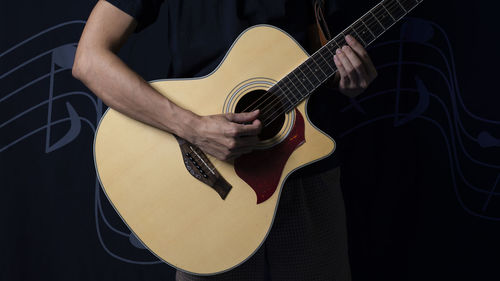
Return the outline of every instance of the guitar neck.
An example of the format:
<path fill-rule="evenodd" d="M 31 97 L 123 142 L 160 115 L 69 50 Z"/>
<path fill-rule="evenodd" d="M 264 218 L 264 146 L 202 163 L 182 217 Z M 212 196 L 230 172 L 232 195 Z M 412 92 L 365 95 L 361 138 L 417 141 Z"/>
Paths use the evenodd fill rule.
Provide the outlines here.
<path fill-rule="evenodd" d="M 321 85 L 336 73 L 337 69 L 333 61 L 333 56 L 336 50 L 347 44 L 344 37 L 349 34 L 355 38 L 365 47 L 369 45 L 384 33 L 408 13 L 424 0 L 383 0 L 348 27 L 336 36 L 295 69 L 278 82 L 270 91 L 280 95 L 286 95 L 284 107 L 286 112 L 296 107 L 299 103 L 310 95 L 315 89 Z"/>

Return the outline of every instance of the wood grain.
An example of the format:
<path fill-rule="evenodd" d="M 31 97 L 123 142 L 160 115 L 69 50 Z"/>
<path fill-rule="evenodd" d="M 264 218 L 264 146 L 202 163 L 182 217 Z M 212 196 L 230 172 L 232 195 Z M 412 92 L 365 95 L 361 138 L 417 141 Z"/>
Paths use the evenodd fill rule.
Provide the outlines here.
<path fill-rule="evenodd" d="M 253 190 L 235 174 L 232 163 L 224 162 L 208 156 L 216 168 L 233 187 L 224 201 L 214 190 L 191 176 L 185 168 L 177 141 L 173 135 L 135 121 L 110 108 L 101 121 L 95 139 L 95 161 L 101 183 L 106 194 L 121 217 L 142 242 L 158 257 L 178 269 L 197 274 L 216 274 L 230 269 L 242 263 L 260 247 L 271 227 L 284 180 L 295 169 L 330 154 L 335 149 L 333 140 L 315 128 L 307 118 L 305 122 L 305 143 L 293 152 L 285 166 L 278 190 L 264 203 L 256 205 L 256 196 Z M 210 75 L 197 79 L 164 80 L 152 82 L 152 86 L 174 102 L 200 115 L 221 114 L 224 101 L 234 87 L 243 81 L 256 77 L 265 77 L 278 81 L 308 57 L 301 47 L 286 34 L 278 29 L 268 26 L 258 26 L 247 30 L 238 38 L 219 67 Z M 304 101 L 296 108 L 307 117 Z"/>

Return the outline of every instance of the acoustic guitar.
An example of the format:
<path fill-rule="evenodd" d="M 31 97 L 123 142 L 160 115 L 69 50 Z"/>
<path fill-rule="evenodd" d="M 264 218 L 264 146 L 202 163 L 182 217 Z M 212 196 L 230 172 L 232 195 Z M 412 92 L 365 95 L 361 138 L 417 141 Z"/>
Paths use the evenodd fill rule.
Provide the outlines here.
<path fill-rule="evenodd" d="M 94 154 L 97 173 L 105 193 L 118 213 L 130 229 L 149 250 L 161 260 L 178 269 L 200 275 L 209 275 L 224 272 L 241 264 L 259 249 L 271 228 L 284 182 L 290 174 L 304 166 L 329 156 L 335 149 L 335 141 L 310 123 L 306 109 L 309 95 L 336 72 L 333 56 L 336 49 L 346 44 L 344 36 L 350 34 L 366 47 L 423 0 L 384 0 L 378 4 L 316 52 L 310 56 L 304 50 L 290 35 L 275 27 L 267 25 L 258 25 L 245 30 L 235 41 L 218 67 L 210 74 L 202 78 L 161 80 L 150 82 L 153 87 L 178 105 L 201 115 L 210 115 L 233 112 L 247 112 L 258 108 L 263 128 L 257 149 L 232 161 L 222 161 L 204 153 L 194 145 L 176 136 L 134 120 L 112 109 L 107 110 L 100 122 L 94 141 Z"/>

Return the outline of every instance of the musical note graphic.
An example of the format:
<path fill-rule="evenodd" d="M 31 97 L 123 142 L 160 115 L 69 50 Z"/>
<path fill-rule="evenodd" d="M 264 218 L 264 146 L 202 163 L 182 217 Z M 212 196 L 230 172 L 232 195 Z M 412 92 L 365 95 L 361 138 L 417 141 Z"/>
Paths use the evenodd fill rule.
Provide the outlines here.
<path fill-rule="evenodd" d="M 0 109 L 10 108 L 8 104 L 19 97 L 28 95 L 42 84 L 47 84 L 48 94 L 46 99 L 0 120 L 0 130 L 2 137 L 0 144 L 0 154 L 19 144 L 23 141 L 45 131 L 45 153 L 52 153 L 73 142 L 82 132 L 82 123 L 87 125 L 94 134 L 103 112 L 103 105 L 102 101 L 86 91 L 75 91 L 57 92 L 57 81 L 63 81 L 66 85 L 69 81 L 78 82 L 69 76 L 61 76 L 71 72 L 75 55 L 77 42 L 70 42 L 54 46 L 45 46 L 36 40 L 57 33 L 62 38 L 66 38 L 65 34 L 80 34 L 85 21 L 70 21 L 53 26 L 38 33 L 17 44 L 0 54 L 0 62 L 15 61 L 14 65 L 0 73 L 0 85 L 15 84 L 20 76 L 25 76 L 29 69 L 30 65 L 49 59 L 48 72 L 34 77 L 29 82 L 19 85 L 10 91 L 4 92 L 9 87 L 1 87 L 0 98 Z M 113 211 L 105 211 L 101 197 L 101 192 L 100 184 L 95 174 L 95 207 L 94 211 L 97 236 L 102 247 L 109 255 L 126 263 L 145 265 L 162 263 L 152 256 L 141 243 L 124 225 L 118 226 L 112 225 L 107 216 L 118 215 Z M 125 239 L 121 249 L 131 246 L 136 249 L 141 251 L 137 258 L 127 258 L 122 254 L 112 251 L 106 243 L 106 239 L 119 240 L 114 237 L 109 239 L 109 234 L 102 229 L 99 221 L 103 221 L 107 229 Z M 10 140 L 4 139 L 8 134 L 1 131 L 7 132 L 10 126 L 21 124 L 34 124 L 29 132 Z M 17 54 L 17 50 L 28 44 L 34 44 L 39 43 L 37 50 L 47 48 L 42 52 L 22 61 L 22 56 Z M 32 118 L 34 114 L 46 108 L 46 121 L 44 125 L 39 125 L 40 118 Z M 53 117 L 62 115 L 58 111 L 61 101 L 64 105 L 65 117 L 57 119 Z M 69 122 L 69 126 L 61 135 L 61 125 Z M 94 114 L 88 117 L 89 103 Z M 61 136 L 54 140 L 55 135 Z M 73 99 L 78 96 L 81 99 Z M 9 110 L 2 110 L 3 113 Z M 108 205 L 108 201 L 104 200 Z"/>
<path fill-rule="evenodd" d="M 481 151 L 500 147 L 500 120 L 490 120 L 470 111 L 464 102 L 459 88 L 452 48 L 445 31 L 435 23 L 417 18 L 408 18 L 400 28 L 400 38 L 381 42 L 371 47 L 371 51 L 397 46 L 397 57 L 377 65 L 380 78 L 390 76 L 383 73 L 396 70 L 395 87 L 365 94 L 351 100 L 340 112 L 345 113 L 353 109 L 362 119 L 359 124 L 342 132 L 341 138 L 381 120 L 393 120 L 393 127 L 399 127 L 417 120 L 423 120 L 440 132 L 447 149 L 443 154 L 450 163 L 452 181 L 458 202 L 468 214 L 489 220 L 500 221 L 500 216 L 491 206 L 494 198 L 500 198 L 500 191 L 496 190 L 500 183 L 500 164 L 481 158 Z M 104 110 L 103 102 L 85 89 L 75 90 L 77 83 L 70 75 L 77 43 L 69 42 L 53 45 L 39 44 L 38 53 L 26 59 L 16 53 L 19 49 L 34 42 L 46 35 L 57 33 L 63 38 L 67 34 L 80 34 L 84 21 L 68 21 L 46 29 L 17 44 L 0 54 L 1 71 L 0 76 L 0 154 L 12 149 L 27 139 L 44 134 L 44 152 L 48 154 L 70 145 L 85 132 L 86 126 L 94 133 Z M 97 238 L 102 248 L 111 256 L 123 262 L 143 265 L 160 263 L 128 229 L 123 223 L 116 225 L 119 218 L 107 200 L 103 199 L 99 181 L 96 176 L 94 190 L 94 215 Z M 465 176 L 463 158 L 484 170 L 490 176 L 479 185 L 473 182 Z M 394 112 L 374 116 L 369 105 L 376 99 L 390 97 L 394 102 Z M 407 59 L 408 47 L 417 47 L 440 58 L 443 68 L 436 62 L 431 63 L 418 59 Z M 33 93 L 42 96 L 39 92 L 43 92 L 44 99 L 33 104 L 15 108 L 14 113 L 11 104 Z M 429 75 L 440 81 L 448 91 L 446 96 L 441 90 L 439 96 L 426 80 Z M 439 107 L 445 117 L 445 123 L 430 116 L 429 106 Z M 467 201 L 482 202 L 473 206 L 461 199 L 465 187 L 478 196 Z M 416 103 L 409 110 L 401 104 L 401 97 L 414 94 Z M 47 73 L 30 73 L 30 64 L 47 63 Z M 10 127 L 30 125 L 26 132 L 19 135 L 11 135 Z M 465 117 L 477 122 L 475 131 L 464 126 Z M 62 89 L 60 81 L 74 81 L 73 89 Z M 120 246 L 112 249 L 107 241 L 119 241 Z M 7 58 L 13 63 L 5 69 Z M 412 81 L 404 81 L 403 77 L 411 77 Z M 438 42 L 446 42 L 442 47 Z M 419 73 L 411 71 L 417 68 Z M 22 80 L 26 76 L 29 81 Z"/>
<path fill-rule="evenodd" d="M 49 79 L 49 90 L 48 99 L 21 112 L 0 124 L 0 129 L 42 107 L 47 105 L 47 124 L 34 130 L 0 147 L 0 153 L 25 139 L 45 129 L 46 133 L 46 140 L 45 151 L 48 153 L 58 149 L 71 142 L 77 137 L 81 129 L 81 121 L 85 122 L 91 126 L 96 127 L 86 118 L 80 117 L 69 101 L 65 103 L 68 114 L 68 118 L 52 121 L 52 108 L 54 100 L 58 100 L 73 95 L 83 95 L 89 98 L 95 104 L 94 100 L 89 94 L 81 92 L 70 92 L 64 93 L 57 97 L 54 97 L 54 86 L 56 74 L 71 70 L 76 49 L 76 43 L 71 43 L 52 48 L 25 61 L 13 67 L 0 75 L 0 82 L 6 80 L 30 65 L 50 55 L 51 60 L 49 72 L 32 80 L 29 82 L 6 94 L 2 93 L 0 100 L 0 105 L 8 101 L 13 99 L 18 95 L 25 93 L 30 87 Z M 51 32 L 56 32 L 75 25 L 81 25 L 84 21 L 70 21 L 47 29 L 23 41 L 4 52 L 0 55 L 0 59 L 6 59 L 7 55 L 14 56 L 15 50 Z M 51 146 L 51 129 L 53 125 L 66 121 L 70 121 L 71 126 L 65 135 Z"/>
<path fill-rule="evenodd" d="M 478 136 L 477 139 L 478 142 L 481 147 L 485 148 L 496 147 L 500 147 L 500 139 L 494 137 L 489 133 L 485 131 L 481 131 Z"/>
<path fill-rule="evenodd" d="M 76 51 L 76 47 L 70 44 L 68 45 L 64 45 L 57 48 L 52 51 L 51 60 L 50 82 L 48 104 L 48 113 L 46 131 L 46 146 L 45 151 L 48 153 L 58 149 L 71 142 L 77 137 L 81 129 L 81 125 L 78 114 L 76 112 L 68 101 L 66 105 L 71 124 L 70 128 L 66 134 L 53 145 L 50 145 L 52 111 L 54 80 L 54 70 L 56 65 L 61 69 L 68 70 L 72 69 L 74 59 Z"/>
<path fill-rule="evenodd" d="M 396 40 L 391 40 L 374 45 L 369 49 L 385 48 L 391 45 L 398 45 L 398 59 L 376 66 L 380 73 L 396 66 L 398 75 L 395 88 L 365 95 L 356 100 L 360 104 L 364 104 L 376 98 L 389 95 L 395 95 L 395 108 L 394 113 L 386 114 L 366 120 L 342 133 L 341 138 L 346 136 L 357 130 L 379 121 L 391 118 L 394 120 L 394 128 L 415 120 L 424 120 L 440 130 L 447 147 L 453 185 L 458 202 L 467 213 L 485 219 L 496 221 L 500 221 L 500 214 L 487 212 L 487 207 L 490 203 L 493 196 L 499 196 L 500 192 L 495 191 L 499 181 L 500 163 L 493 163 L 478 158 L 477 153 L 471 153 L 472 148 L 475 152 L 479 148 L 486 149 L 500 146 L 500 139 L 491 134 L 500 131 L 500 120 L 490 120 L 473 113 L 467 108 L 460 93 L 451 44 L 444 30 L 436 24 L 426 20 L 415 18 L 408 18 L 401 27 L 400 39 Z M 423 80 L 418 75 L 414 75 L 414 86 L 409 88 L 401 86 L 402 80 L 402 71 L 410 66 L 418 68 L 420 72 L 430 73 L 433 77 L 440 78 L 448 91 L 448 96 L 438 95 L 432 92 Z M 481 187 L 472 183 L 465 175 L 462 162 L 463 158 L 493 174 L 496 179 L 489 186 L 484 178 L 481 183 L 488 186 Z M 441 69 L 437 62 L 429 63 L 404 59 L 403 45 L 411 45 L 422 47 L 422 51 L 437 53 L 445 66 L 445 70 Z M 437 103 L 445 115 L 447 121 L 443 126 L 438 120 L 424 114 L 432 102 Z M 400 99 L 402 93 L 415 94 L 419 96 L 413 108 L 406 113 L 402 113 Z M 475 128 L 481 128 L 481 132 L 475 137 L 466 129 L 461 111 L 470 118 L 478 122 Z M 474 192 L 476 201 L 484 201 L 482 209 L 467 203 L 462 198 L 465 187 Z M 431 43 L 432 39 L 437 36 L 446 43 L 444 47 Z M 343 108 L 340 112 L 346 112 L 355 107 L 351 104 Z M 478 145 L 475 147 L 466 147 L 466 139 Z M 449 98 L 450 107 L 443 99 Z M 467 202 L 472 201 L 469 194 Z M 444 53 L 448 51 L 449 57 Z M 379 77 L 384 77 L 383 72 Z"/>

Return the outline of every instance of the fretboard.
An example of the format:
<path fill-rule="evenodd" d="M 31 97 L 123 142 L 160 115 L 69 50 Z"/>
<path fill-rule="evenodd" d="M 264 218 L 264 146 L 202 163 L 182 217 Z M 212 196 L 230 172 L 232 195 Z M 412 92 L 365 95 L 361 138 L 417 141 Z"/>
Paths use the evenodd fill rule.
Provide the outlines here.
<path fill-rule="evenodd" d="M 345 35 L 351 35 L 365 47 L 369 45 L 424 0 L 383 0 L 373 8 L 340 33 L 312 55 L 305 61 L 276 84 L 268 91 L 281 98 L 281 106 L 279 110 L 284 113 L 289 111 L 296 107 L 300 102 L 306 98 L 317 88 L 336 73 L 337 69 L 334 63 L 333 57 L 337 49 L 347 44 L 345 40 Z M 264 125 L 271 123 L 272 118 L 264 118 L 267 119 Z M 278 112 L 273 112 L 271 116 L 279 116 Z"/>

